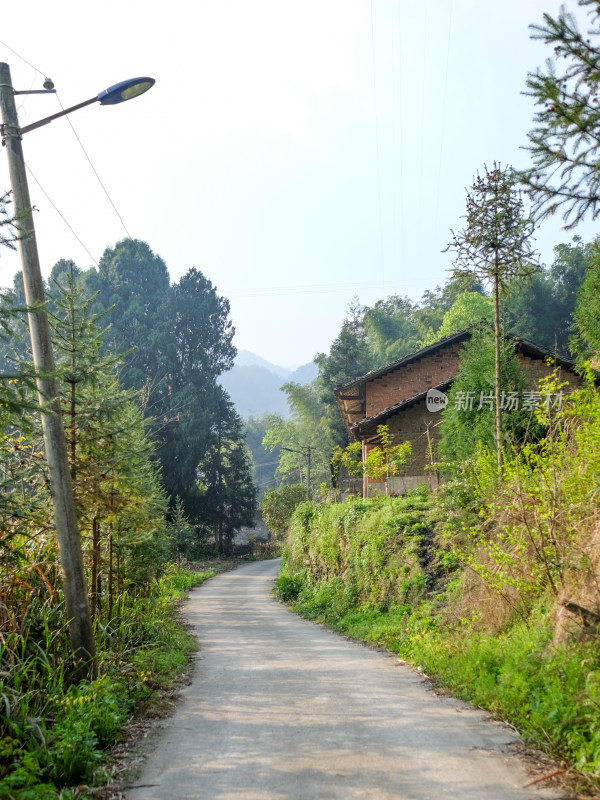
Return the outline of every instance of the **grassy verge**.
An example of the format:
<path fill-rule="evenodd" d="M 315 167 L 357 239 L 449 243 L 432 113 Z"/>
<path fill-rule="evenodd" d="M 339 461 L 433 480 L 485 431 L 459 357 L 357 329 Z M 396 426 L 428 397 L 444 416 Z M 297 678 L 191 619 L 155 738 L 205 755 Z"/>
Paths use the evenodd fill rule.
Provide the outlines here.
<path fill-rule="evenodd" d="M 99 677 L 91 682 L 69 685 L 67 675 L 60 665 L 61 635 L 53 631 L 48 618 L 43 623 L 46 629 L 45 647 L 36 643 L 33 652 L 30 644 L 17 635 L 8 635 L 0 648 L 0 663 L 10 665 L 10 674 L 0 673 L 0 720 L 4 734 L 0 739 L 0 800 L 70 800 L 88 796 L 88 789 L 101 785 L 108 777 L 105 764 L 105 750 L 120 739 L 132 715 L 150 707 L 161 691 L 172 683 L 185 667 L 197 643 L 176 618 L 177 605 L 190 589 L 215 574 L 214 570 L 196 571 L 172 568 L 152 586 L 149 597 L 122 595 L 110 621 L 97 627 Z"/>
<path fill-rule="evenodd" d="M 575 634 L 557 639 L 555 609 L 550 596 L 540 595 L 526 615 L 508 615 L 494 630 L 486 629 L 481 607 L 475 609 L 466 601 L 468 585 L 461 566 L 455 562 L 445 571 L 446 553 L 436 548 L 436 539 L 428 534 L 433 509 L 414 501 L 359 503 L 329 508 L 299 507 L 276 588 L 278 597 L 303 616 L 323 623 L 348 636 L 390 650 L 440 683 L 458 697 L 485 708 L 516 727 L 527 741 L 581 773 L 597 788 L 600 774 L 600 657 L 596 637 Z"/>

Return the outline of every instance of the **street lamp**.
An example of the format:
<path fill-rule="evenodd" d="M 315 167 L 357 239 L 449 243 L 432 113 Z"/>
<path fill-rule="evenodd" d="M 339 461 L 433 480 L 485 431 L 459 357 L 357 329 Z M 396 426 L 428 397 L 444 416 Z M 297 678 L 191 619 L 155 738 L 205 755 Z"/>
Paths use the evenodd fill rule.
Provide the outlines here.
<path fill-rule="evenodd" d="M 21 139 L 23 134 L 48 123 L 59 117 L 97 101 L 104 105 L 119 103 L 135 97 L 151 88 L 154 82 L 152 78 L 139 78 L 116 84 L 93 98 L 23 128 L 19 127 L 14 96 L 28 92 L 15 92 L 12 84 L 9 65 L 0 62 L 0 108 L 2 116 L 1 134 L 2 144 L 6 146 L 17 224 L 29 327 L 41 415 L 45 450 L 48 467 L 61 565 L 64 577 L 65 599 L 71 646 L 78 663 L 78 676 L 95 675 L 95 646 L 88 602 L 82 551 L 65 436 L 62 420 L 59 393 L 55 378 L 55 366 L 49 325 L 45 305 L 45 298 Z M 53 83 L 48 78 L 45 82 L 45 92 L 52 92 Z"/>
<path fill-rule="evenodd" d="M 286 451 L 298 453 L 304 456 L 307 460 L 307 494 L 310 500 L 311 494 L 311 452 L 312 448 L 308 445 L 305 450 L 298 450 L 287 447 L 280 448 Z"/>
<path fill-rule="evenodd" d="M 94 97 L 42 119 L 20 129 L 21 135 L 45 125 L 56 119 L 96 102 L 102 105 L 112 105 L 127 101 L 142 94 L 151 88 L 155 82 L 154 78 L 140 77 L 118 83 L 99 93 Z M 13 94 L 25 94 L 30 92 L 13 92 Z M 48 89 L 47 92 L 52 93 L 54 89 Z"/>

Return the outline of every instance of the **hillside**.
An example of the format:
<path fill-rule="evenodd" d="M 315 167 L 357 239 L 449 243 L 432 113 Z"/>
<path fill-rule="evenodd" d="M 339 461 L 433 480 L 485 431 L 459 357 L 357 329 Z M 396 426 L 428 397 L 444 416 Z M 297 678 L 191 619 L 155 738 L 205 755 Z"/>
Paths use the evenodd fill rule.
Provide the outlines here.
<path fill-rule="evenodd" d="M 219 382 L 229 394 L 240 416 L 259 415 L 267 413 L 279 413 L 285 416 L 289 413 L 286 396 L 281 390 L 281 386 L 288 381 L 294 381 L 305 384 L 311 382 L 317 374 L 317 366 L 312 362 L 302 366 L 293 371 L 289 368 L 272 364 L 261 357 L 248 351 L 242 350 L 237 355 L 233 369 L 220 377 Z"/>

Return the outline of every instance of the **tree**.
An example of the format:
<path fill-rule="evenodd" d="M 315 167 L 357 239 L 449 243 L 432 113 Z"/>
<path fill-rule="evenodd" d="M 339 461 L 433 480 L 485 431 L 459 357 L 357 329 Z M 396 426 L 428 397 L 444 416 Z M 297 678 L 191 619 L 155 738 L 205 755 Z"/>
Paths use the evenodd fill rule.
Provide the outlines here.
<path fill-rule="evenodd" d="M 103 337 L 107 330 L 99 325 L 106 317 L 106 311 L 96 315 L 92 310 L 95 297 L 89 296 L 76 284 L 77 268 L 70 262 L 59 262 L 53 271 L 54 276 L 50 289 L 54 349 L 57 355 L 57 372 L 63 391 L 62 408 L 78 517 L 89 557 L 91 611 L 97 613 L 106 585 L 109 605 L 112 605 L 115 569 L 110 565 L 113 544 L 128 563 L 128 578 L 143 584 L 159 570 L 168 553 L 168 543 L 163 522 L 166 511 L 166 502 L 153 459 L 154 447 L 148 440 L 145 422 L 136 402 L 137 392 L 120 388 L 118 373 L 123 357 L 103 348 Z"/>
<path fill-rule="evenodd" d="M 493 322 L 493 300 L 485 295 L 475 292 L 465 292 L 458 296 L 451 308 L 445 314 L 441 326 L 436 333 L 430 332 L 429 336 L 421 343 L 425 346 L 464 329 L 483 320 Z"/>
<path fill-rule="evenodd" d="M 125 239 L 106 249 L 101 257 L 98 268 L 100 279 L 100 299 L 104 308 L 109 310 L 108 320 L 112 325 L 109 343 L 115 352 L 124 352 L 135 348 L 124 365 L 121 376 L 125 388 L 142 389 L 149 381 L 154 387 L 154 402 L 158 405 L 167 392 L 166 377 L 175 360 L 175 348 L 170 310 L 168 304 L 170 297 L 169 275 L 165 262 L 151 250 L 147 243 L 139 240 Z"/>
<path fill-rule="evenodd" d="M 218 386 L 219 395 L 216 410 L 212 420 L 204 454 L 198 463 L 194 474 L 198 489 L 198 499 L 194 521 L 202 528 L 211 530 L 217 547 L 221 554 L 230 552 L 235 532 L 244 526 L 253 527 L 256 508 L 256 487 L 253 480 L 251 458 L 245 441 L 243 423 L 226 392 Z"/>
<path fill-rule="evenodd" d="M 573 344 L 580 356 L 589 357 L 597 355 L 600 351 L 600 239 L 596 239 L 592 246 L 591 253 L 591 259 L 585 280 L 579 291 L 574 315 L 577 333 L 574 339 Z"/>
<path fill-rule="evenodd" d="M 474 328 L 470 341 L 463 344 L 458 373 L 448 393 L 448 404 L 443 413 L 440 429 L 441 436 L 438 452 L 446 469 L 452 470 L 456 464 L 472 458 L 480 446 L 493 451 L 497 445 L 496 417 L 494 411 L 495 399 L 496 349 L 495 337 L 488 325 Z M 500 368 L 504 404 L 508 409 L 511 405 L 510 398 L 518 395 L 526 386 L 526 376 L 515 355 L 513 340 L 502 337 Z M 537 436 L 539 429 L 532 421 L 532 413 L 521 407 L 502 415 L 502 444 L 506 450 L 512 439 L 522 440 Z"/>
<path fill-rule="evenodd" d="M 261 509 L 265 523 L 275 539 L 281 541 L 287 533 L 291 519 L 296 507 L 301 503 L 306 501 L 306 488 L 300 484 L 289 484 L 276 488 L 268 487 L 261 503 Z"/>
<path fill-rule="evenodd" d="M 330 458 L 336 443 L 335 433 L 330 425 L 329 412 L 333 415 L 333 410 L 321 401 L 315 383 L 304 385 L 293 382 L 286 383 L 281 387 L 287 396 L 291 414 L 288 420 L 274 414 L 265 432 L 262 442 L 264 449 L 277 454 L 279 459 L 276 474 L 279 483 L 288 484 L 297 482 L 306 484 L 308 496 L 312 495 L 312 485 L 331 482 Z M 309 487 L 309 461 L 310 460 L 310 485 Z"/>
<path fill-rule="evenodd" d="M 485 294 L 484 288 L 478 280 L 474 280 L 472 276 L 466 277 L 451 275 L 443 287 L 438 286 L 433 290 L 426 290 L 423 294 L 418 308 L 415 312 L 415 323 L 419 333 L 419 347 L 435 331 L 439 329 L 443 322 L 443 318 L 461 294 L 467 291 Z"/>
<path fill-rule="evenodd" d="M 495 358 L 495 407 L 497 460 L 498 472 L 502 467 L 501 355 L 501 327 L 499 305 L 500 295 L 509 293 L 511 282 L 522 280 L 536 273 L 540 268 L 532 246 L 533 222 L 524 216 L 523 203 L 515 184 L 514 171 L 495 162 L 492 169 L 486 169 L 484 176 L 477 174 L 471 189 L 467 194 L 466 226 L 458 234 L 452 231 L 453 237 L 446 250 L 455 252 L 454 275 L 458 277 L 473 278 L 491 282 L 494 306 Z"/>
<path fill-rule="evenodd" d="M 276 471 L 281 450 L 277 447 L 274 452 L 268 450 L 263 443 L 267 430 L 281 424 L 285 421 L 281 414 L 264 414 L 262 415 L 251 415 L 245 419 L 245 438 L 251 454 L 258 492 L 258 499 L 261 500 L 267 487 L 276 487 Z"/>
<path fill-rule="evenodd" d="M 363 323 L 364 308 L 355 299 L 350 305 L 339 334 L 332 343 L 328 354 L 318 353 L 314 360 L 320 370 L 314 384 L 318 399 L 323 407 L 324 428 L 332 450 L 336 443 L 343 446 L 347 445 L 347 434 L 340 416 L 334 392 L 335 388 L 366 373 L 374 366 L 373 359 L 366 336 Z"/>
<path fill-rule="evenodd" d="M 216 382 L 218 375 L 232 366 L 236 351 L 232 343 L 234 329 L 229 318 L 229 301 L 218 295 L 214 286 L 199 270 L 192 268 L 174 285 L 170 286 L 166 263 L 143 241 L 125 240 L 105 251 L 100 262 L 98 279 L 90 272 L 81 274 L 81 282 L 90 288 L 99 283 L 101 304 L 110 310 L 112 348 L 118 352 L 130 350 L 121 372 L 124 386 L 144 391 L 144 411 L 153 423 L 153 433 L 159 443 L 158 449 L 164 484 L 172 504 L 180 497 L 186 514 L 192 523 L 199 525 L 204 502 L 197 477 L 198 465 L 213 449 L 213 427 L 219 419 L 222 393 Z"/>
<path fill-rule="evenodd" d="M 231 368 L 236 351 L 232 342 L 234 329 L 229 319 L 229 304 L 226 298 L 220 297 L 211 282 L 198 270 L 192 268 L 172 288 L 167 307 L 173 347 L 170 358 L 165 363 L 162 384 L 156 387 L 155 398 L 150 397 L 149 412 L 156 417 L 156 430 L 160 443 L 159 452 L 165 486 L 173 502 L 176 495 L 181 497 L 186 513 L 192 522 L 199 523 L 204 504 L 197 479 L 197 469 L 214 447 L 215 427 L 221 424 L 225 394 L 216 381 L 220 373 Z"/>
<path fill-rule="evenodd" d="M 592 244 L 583 244 L 581 238 L 576 236 L 571 243 L 560 244 L 554 248 L 554 260 L 549 269 L 545 268 L 523 283 L 522 287 L 503 300 L 503 312 L 507 328 L 510 332 L 526 338 L 558 354 L 567 354 L 571 346 L 571 341 L 576 333 L 574 315 L 579 290 L 584 281 L 592 260 Z"/>
<path fill-rule="evenodd" d="M 362 444 L 358 442 L 350 443 L 342 453 L 340 458 L 338 452 L 334 453 L 333 460 L 340 461 L 350 475 L 357 477 L 365 475 L 375 481 L 384 481 L 387 496 L 389 493 L 390 479 L 401 472 L 412 451 L 411 443 L 407 441 L 394 446 L 394 436 L 387 425 L 378 425 L 377 430 L 377 444 L 369 448 L 364 461 L 362 459 Z"/>
<path fill-rule="evenodd" d="M 532 97 L 538 110 L 534 113 L 534 128 L 528 133 L 529 144 L 526 148 L 531 155 L 533 166 L 518 173 L 519 179 L 526 187 L 531 198 L 534 218 L 541 220 L 561 209 L 567 229 L 572 228 L 589 212 L 596 218 L 600 212 L 600 137 L 598 131 L 600 120 L 600 52 L 597 47 L 600 30 L 600 7 L 597 0 L 579 0 L 579 6 L 590 8 L 591 27 L 585 35 L 580 33 L 574 16 L 562 7 L 557 18 L 545 13 L 543 24 L 532 25 L 532 37 L 554 47 L 554 55 L 546 61 L 546 70 L 539 69 L 528 75 L 526 94 Z"/>
<path fill-rule="evenodd" d="M 4 246 L 14 250 L 15 248 L 15 242 L 18 238 L 17 234 L 16 219 L 10 212 L 9 207 L 11 203 L 9 192 L 5 192 L 0 197 L 0 246 Z"/>
<path fill-rule="evenodd" d="M 395 295 L 389 297 L 384 301 L 377 301 L 373 307 L 365 309 L 364 316 L 364 328 L 367 341 L 372 357 L 372 367 L 378 367 L 390 362 L 418 349 L 419 332 L 415 322 L 415 314 L 417 307 L 409 298 Z"/>
<path fill-rule="evenodd" d="M 232 340 L 236 330 L 229 319 L 230 305 L 227 299 L 218 295 L 214 286 L 198 269 L 192 268 L 173 287 L 171 305 L 174 332 L 177 350 L 177 359 L 182 379 L 186 382 L 192 377 L 197 384 L 199 376 L 203 381 L 216 379 L 220 374 L 231 369 L 237 352 Z"/>

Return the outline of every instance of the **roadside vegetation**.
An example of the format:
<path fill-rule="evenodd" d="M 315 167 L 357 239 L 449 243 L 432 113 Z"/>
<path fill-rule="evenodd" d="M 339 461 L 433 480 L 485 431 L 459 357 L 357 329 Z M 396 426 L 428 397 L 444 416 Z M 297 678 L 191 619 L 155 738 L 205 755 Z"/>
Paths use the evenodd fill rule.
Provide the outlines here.
<path fill-rule="evenodd" d="M 315 355 L 319 375 L 311 385 L 285 384 L 291 416 L 269 415 L 243 423 L 217 378 L 232 366 L 236 353 L 227 299 L 194 267 L 172 285 L 165 262 L 144 242 L 128 239 L 107 248 L 97 267 L 84 270 L 63 259 L 54 266 L 46 289 L 62 415 L 81 542 L 85 586 L 77 586 L 77 606 L 90 621 L 94 644 L 83 658 L 70 637 L 64 589 L 73 589 L 63 571 L 52 510 L 51 486 L 29 345 L 22 277 L 0 296 L 0 800 L 73 800 L 87 795 L 111 777 L 106 754 L 136 713 L 142 712 L 180 675 L 195 644 L 175 618 L 179 598 L 214 572 L 189 570 L 190 561 L 232 554 L 237 530 L 253 526 L 258 493 L 246 440 L 252 444 L 255 466 L 281 485 L 264 493 L 263 512 L 274 541 L 249 547 L 254 558 L 284 553 L 276 592 L 299 612 L 357 638 L 389 648 L 451 690 L 516 725 L 526 738 L 594 780 L 600 776 L 600 394 L 590 364 L 597 367 L 600 344 L 600 242 L 558 244 L 550 267 L 530 264 L 530 249 L 509 236 L 560 209 L 569 229 L 585 215 L 599 216 L 598 124 L 600 15 L 597 0 L 579 0 L 590 12 L 590 39 L 582 36 L 566 10 L 534 27 L 534 36 L 554 48 L 546 70 L 530 74 L 526 88 L 537 106 L 529 139 L 532 170 L 497 169 L 478 179 L 483 190 L 468 195 L 467 211 L 477 223 L 477 242 L 468 226 L 450 248 L 467 257 L 444 286 L 425 292 L 419 303 L 396 294 L 365 308 L 355 299 L 329 352 Z M 587 383 L 558 409 L 549 400 L 563 390 L 556 377 L 541 385 L 537 415 L 481 414 L 476 421 L 446 409 L 436 467 L 446 479 L 435 495 L 423 487 L 404 498 L 389 496 L 393 476 L 400 474 L 410 451 L 382 425 L 366 466 L 343 426 L 333 389 L 482 319 L 494 320 L 494 343 L 487 347 L 485 329 L 466 351 L 454 389 L 486 387 L 520 387 L 522 378 L 501 334 L 509 332 L 578 359 Z M 17 239 L 7 195 L 0 193 L 0 246 L 14 247 Z M 386 484 L 386 497 L 341 499 L 362 486 L 362 472 Z M 526 187 L 535 219 L 522 218 L 519 185 Z M 354 477 L 342 487 L 341 470 Z"/>
<path fill-rule="evenodd" d="M 107 753 L 136 715 L 145 713 L 185 669 L 195 642 L 175 616 L 178 601 L 191 589 L 215 573 L 210 566 L 197 572 L 190 560 L 213 558 L 231 549 L 235 529 L 253 522 L 255 492 L 240 419 L 217 387 L 219 336 L 227 357 L 233 357 L 226 317 L 228 309 L 197 271 L 188 277 L 197 299 L 218 307 L 222 330 L 210 329 L 215 361 L 194 384 L 185 378 L 188 401 L 167 409 L 174 390 L 166 387 L 157 419 L 157 401 L 142 369 L 133 369 L 131 351 L 121 352 L 115 344 L 115 327 L 107 326 L 108 308 L 102 304 L 102 291 L 90 292 L 85 283 L 95 276 L 80 273 L 70 262 L 58 262 L 46 287 L 62 413 L 79 533 L 77 540 L 84 567 L 84 586 L 71 591 L 82 614 L 89 619 L 93 645 L 83 654 L 74 644 L 65 601 L 70 576 L 60 567 L 65 555 L 57 537 L 52 505 L 52 481 L 57 480 L 46 462 L 34 372 L 28 354 L 21 281 L 0 297 L 0 548 L 0 800 L 46 800 L 84 797 L 111 777 Z M 206 396 L 202 442 L 186 449 L 186 458 L 204 458 L 178 482 L 179 461 L 169 473 L 162 454 L 167 440 L 169 458 L 182 425 L 188 425 L 192 399 Z M 111 278 L 119 286 L 144 258 L 157 267 L 150 250 L 130 241 L 110 253 L 119 262 L 106 269 L 105 293 L 109 294 Z M 206 350 L 204 317 L 195 308 L 179 309 L 195 336 L 187 330 L 186 368 L 193 371 Z M 177 349 L 172 347 L 169 380 L 177 379 Z M 135 350 L 136 340 L 123 335 L 120 340 Z M 145 316 L 139 303 L 131 313 Z M 41 414 L 54 413 L 44 406 Z"/>
<path fill-rule="evenodd" d="M 536 415 L 545 435 L 507 458 L 502 479 L 498 480 L 494 447 L 482 447 L 433 495 L 425 486 L 403 498 L 357 498 L 344 503 L 301 503 L 294 512 L 276 591 L 279 597 L 305 616 L 326 623 L 345 634 L 387 648 L 461 697 L 483 707 L 517 727 L 527 740 L 589 776 L 600 777 L 600 655 L 598 650 L 600 539 L 598 509 L 600 462 L 600 393 L 591 380 L 586 387 L 571 395 L 562 411 L 549 412 L 543 402 Z M 551 393 L 557 389 L 551 379 L 541 391 Z M 489 419 L 490 434 L 493 442 L 494 419 Z"/>
<path fill-rule="evenodd" d="M 3 636 L 0 653 L 4 670 L 0 682 L 0 799 L 5 800 L 48 800 L 86 797 L 88 789 L 105 783 L 111 775 L 105 749 L 120 739 L 132 716 L 149 708 L 162 690 L 170 686 L 186 667 L 189 655 L 196 647 L 195 639 L 186 632 L 175 616 L 178 602 L 190 588 L 204 582 L 214 571 L 198 572 L 171 567 L 158 579 L 152 581 L 147 593 L 123 592 L 110 615 L 104 614 L 96 617 L 95 632 L 98 650 L 98 678 L 74 684 L 70 672 L 69 645 L 60 605 L 36 600 L 28 606 L 22 629 Z"/>

